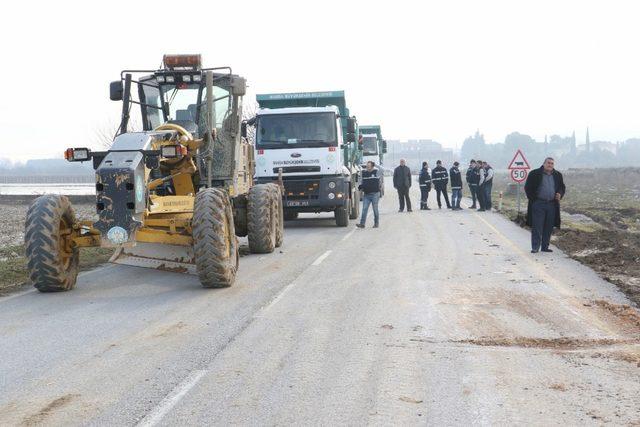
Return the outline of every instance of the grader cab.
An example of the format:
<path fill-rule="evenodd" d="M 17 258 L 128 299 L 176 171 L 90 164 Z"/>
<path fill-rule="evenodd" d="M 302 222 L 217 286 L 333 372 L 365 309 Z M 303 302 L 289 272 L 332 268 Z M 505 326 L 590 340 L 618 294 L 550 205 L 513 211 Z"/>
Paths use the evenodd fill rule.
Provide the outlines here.
<path fill-rule="evenodd" d="M 28 210 L 25 226 L 26 253 L 31 282 L 42 292 L 71 290 L 76 284 L 80 248 L 90 246 L 111 247 L 115 249 L 111 262 L 178 272 L 197 274 L 204 287 L 225 287 L 233 284 L 238 266 L 238 236 L 247 236 L 250 252 L 267 254 L 283 243 L 283 222 L 281 190 L 277 184 L 253 184 L 254 169 L 253 150 L 246 138 L 242 116 L 242 100 L 246 86 L 245 79 L 234 74 L 230 68 L 202 68 L 200 55 L 164 55 L 163 68 L 156 70 L 124 70 L 121 79 L 110 84 L 110 100 L 122 101 L 122 115 L 119 129 L 108 151 L 93 151 L 86 147 L 66 149 L 64 157 L 69 161 L 92 161 L 95 170 L 97 222 L 76 220 L 72 206 L 66 196 L 44 195 L 35 200 Z M 135 104 L 140 108 L 142 130 L 129 132 L 130 111 Z"/>

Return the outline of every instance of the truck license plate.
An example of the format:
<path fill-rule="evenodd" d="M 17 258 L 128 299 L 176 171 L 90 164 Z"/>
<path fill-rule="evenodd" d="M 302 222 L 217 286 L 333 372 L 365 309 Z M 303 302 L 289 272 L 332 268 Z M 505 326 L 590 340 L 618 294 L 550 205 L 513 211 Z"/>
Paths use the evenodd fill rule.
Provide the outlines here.
<path fill-rule="evenodd" d="M 287 201 L 286 204 L 286 206 L 291 207 L 308 206 L 309 205 L 309 201 Z"/>

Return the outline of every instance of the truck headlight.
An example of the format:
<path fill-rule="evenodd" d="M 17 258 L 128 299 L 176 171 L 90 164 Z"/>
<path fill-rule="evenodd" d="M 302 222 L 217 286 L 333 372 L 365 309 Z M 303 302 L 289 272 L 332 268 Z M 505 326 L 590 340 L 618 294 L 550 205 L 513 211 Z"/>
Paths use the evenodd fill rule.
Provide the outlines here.
<path fill-rule="evenodd" d="M 335 198 L 335 194 L 333 193 L 329 193 L 328 196 L 329 199 L 332 200 Z"/>
<path fill-rule="evenodd" d="M 334 189 L 336 187 L 336 183 L 332 181 L 331 180 L 328 184 L 328 186 L 330 189 Z"/>

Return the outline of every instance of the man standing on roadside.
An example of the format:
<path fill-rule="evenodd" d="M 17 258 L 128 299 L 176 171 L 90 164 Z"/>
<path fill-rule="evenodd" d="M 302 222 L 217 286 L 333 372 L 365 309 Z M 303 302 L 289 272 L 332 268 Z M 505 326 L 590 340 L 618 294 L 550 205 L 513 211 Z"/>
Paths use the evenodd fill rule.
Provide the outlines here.
<path fill-rule="evenodd" d="M 373 228 L 379 228 L 379 215 L 378 204 L 380 196 L 380 180 L 378 174 L 378 169 L 375 168 L 375 163 L 372 161 L 368 161 L 365 170 L 362 171 L 362 182 L 357 189 L 361 190 L 364 194 L 363 199 L 363 208 L 360 223 L 355 225 L 359 228 L 364 228 L 369 207 L 371 205 L 373 209 L 374 217 L 374 224 Z"/>
<path fill-rule="evenodd" d="M 480 185 L 484 178 L 485 172 L 483 165 L 484 162 L 482 160 L 478 160 L 476 165 L 477 181 L 478 184 L 476 188 L 479 208 L 477 210 L 481 212 L 485 211 L 485 203 L 484 192 Z"/>
<path fill-rule="evenodd" d="M 399 212 L 404 211 L 405 203 L 406 200 L 407 212 L 412 212 L 409 192 L 411 185 L 411 172 L 408 166 L 406 166 L 406 160 L 401 158 L 399 166 L 395 168 L 393 180 L 394 186 L 398 193 L 399 201 Z"/>
<path fill-rule="evenodd" d="M 452 210 L 461 210 L 460 204 L 462 195 L 462 182 L 461 173 L 459 169 L 459 162 L 455 161 L 452 167 L 449 172 L 451 182 L 452 196 L 451 200 L 452 206 Z"/>
<path fill-rule="evenodd" d="M 431 189 L 431 182 L 432 182 L 427 162 L 423 162 L 419 177 L 419 183 L 421 194 L 421 203 L 420 210 L 431 210 L 428 206 L 428 196 Z"/>
<path fill-rule="evenodd" d="M 484 207 L 481 203 L 480 211 L 491 211 L 492 205 L 492 201 L 491 196 L 494 173 L 493 169 L 487 162 L 483 161 L 481 166 L 479 186 L 479 191 L 483 192 L 482 193 Z"/>
<path fill-rule="evenodd" d="M 540 249 L 544 252 L 553 252 L 549 247 L 551 235 L 554 227 L 560 227 L 560 201 L 563 197 L 566 190 L 562 174 L 554 169 L 554 158 L 548 157 L 540 168 L 532 171 L 528 176 L 525 185 L 525 190 L 528 200 L 528 207 L 526 224 L 531 227 L 531 253 L 537 253 Z"/>
<path fill-rule="evenodd" d="M 471 209 L 477 209 L 477 194 L 479 178 L 479 173 L 476 165 L 476 161 L 472 159 L 466 172 L 466 181 L 469 187 L 472 199 L 472 204 Z"/>
<path fill-rule="evenodd" d="M 432 181 L 436 190 L 437 202 L 439 209 L 443 208 L 442 207 L 441 202 L 441 194 L 443 195 L 448 209 L 452 208 L 451 207 L 448 196 L 447 187 L 449 180 L 448 173 L 446 168 L 442 166 L 441 160 L 437 160 L 436 164 L 437 166 L 432 171 Z"/>

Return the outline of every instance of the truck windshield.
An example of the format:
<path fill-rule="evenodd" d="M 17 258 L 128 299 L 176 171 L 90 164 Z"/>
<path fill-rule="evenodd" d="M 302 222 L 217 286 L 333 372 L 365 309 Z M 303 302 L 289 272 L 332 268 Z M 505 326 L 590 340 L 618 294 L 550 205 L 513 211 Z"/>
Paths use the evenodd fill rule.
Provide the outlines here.
<path fill-rule="evenodd" d="M 337 140 L 335 116 L 333 113 L 294 113 L 290 114 L 269 114 L 259 116 L 257 128 L 257 146 L 264 148 L 294 148 L 315 147 L 338 146 Z"/>
<path fill-rule="evenodd" d="M 374 137 L 368 136 L 364 136 L 363 139 L 363 155 L 377 155 L 378 153 L 378 144 L 377 137 L 373 136 Z"/>

